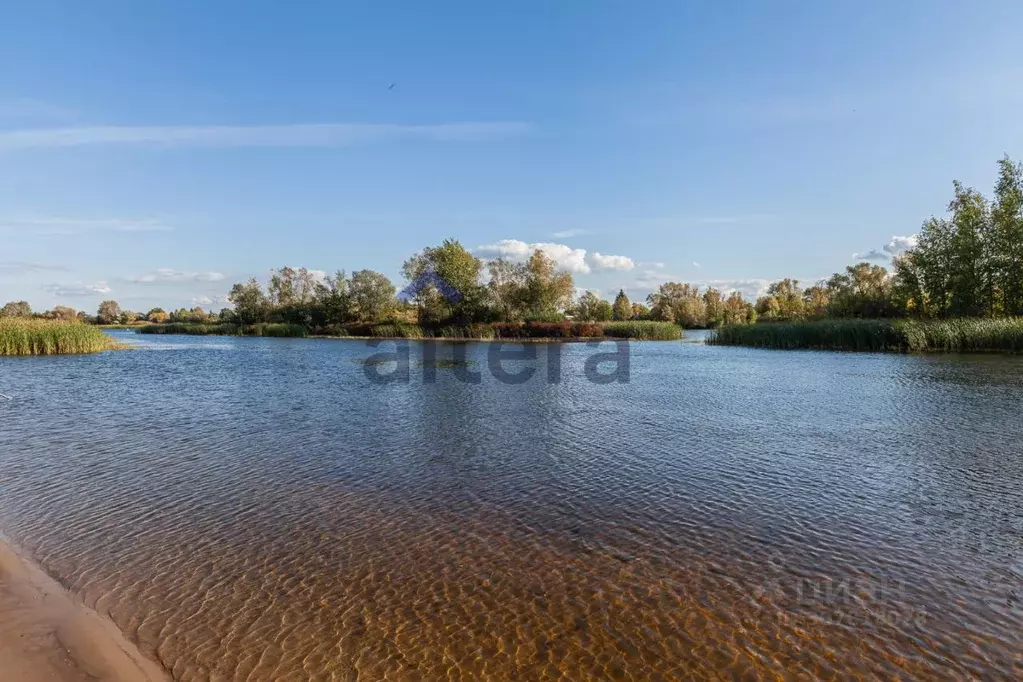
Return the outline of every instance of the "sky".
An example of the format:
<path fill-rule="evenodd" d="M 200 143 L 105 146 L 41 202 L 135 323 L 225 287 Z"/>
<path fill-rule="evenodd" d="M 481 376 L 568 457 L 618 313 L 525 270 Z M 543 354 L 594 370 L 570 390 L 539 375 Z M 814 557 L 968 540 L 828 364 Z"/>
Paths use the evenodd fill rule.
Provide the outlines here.
<path fill-rule="evenodd" d="M 989 193 L 1000 156 L 1023 157 L 1023 3 L 926 0 L 835 2 L 428 2 L 50 2 L 3 2 L 0 26 L 0 300 L 27 300 L 39 311 L 60 304 L 90 311 L 107 298 L 127 309 L 221 307 L 231 284 L 285 265 L 321 271 L 375 269 L 402 285 L 400 263 L 423 247 L 453 237 L 482 257 L 522 258 L 538 245 L 574 274 L 578 287 L 640 299 L 664 281 L 685 281 L 755 294 L 782 276 L 813 282 L 865 256 L 880 264 L 908 245 L 926 217 L 944 212 L 954 178 Z"/>

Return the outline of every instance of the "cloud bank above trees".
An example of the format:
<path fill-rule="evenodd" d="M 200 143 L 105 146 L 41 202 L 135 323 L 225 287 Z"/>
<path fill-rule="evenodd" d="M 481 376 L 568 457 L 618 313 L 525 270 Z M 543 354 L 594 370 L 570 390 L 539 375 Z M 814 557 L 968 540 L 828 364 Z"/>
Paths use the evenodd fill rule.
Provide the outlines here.
<path fill-rule="evenodd" d="M 611 270 L 626 271 L 635 268 L 634 260 L 626 256 L 602 254 L 598 252 L 589 253 L 584 248 L 574 248 L 564 244 L 544 242 L 530 243 L 514 239 L 505 239 L 491 244 L 481 245 L 472 250 L 474 254 L 485 259 L 503 258 L 515 262 L 525 262 L 535 250 L 540 250 L 553 260 L 559 268 L 574 274 L 587 274 L 593 271 L 604 271 Z"/>

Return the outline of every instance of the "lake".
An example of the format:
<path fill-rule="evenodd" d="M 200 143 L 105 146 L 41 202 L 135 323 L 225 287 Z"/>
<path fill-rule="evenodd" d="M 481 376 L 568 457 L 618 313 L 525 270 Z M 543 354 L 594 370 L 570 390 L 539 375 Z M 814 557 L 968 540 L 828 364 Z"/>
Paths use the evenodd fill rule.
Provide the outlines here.
<path fill-rule="evenodd" d="M 0 421 L 0 531 L 181 680 L 694 679 L 1020 679 L 1023 665 L 1023 358 L 992 355 L 930 356 L 769 351 L 706 346 L 696 341 L 631 343 L 627 381 L 596 382 L 586 377 L 586 360 L 613 347 L 532 344 L 538 359 L 506 362 L 504 368 L 538 368 L 527 382 L 498 381 L 490 371 L 490 344 L 440 345 L 437 357 L 463 362 L 422 363 L 423 345 L 410 343 L 409 381 L 370 381 L 394 365 L 366 359 L 394 347 L 357 341 L 119 336 L 139 345 L 137 350 L 74 357 L 0 358 Z M 460 380 L 456 371 L 480 372 L 479 383 Z M 548 376 L 556 358 L 561 381 Z"/>

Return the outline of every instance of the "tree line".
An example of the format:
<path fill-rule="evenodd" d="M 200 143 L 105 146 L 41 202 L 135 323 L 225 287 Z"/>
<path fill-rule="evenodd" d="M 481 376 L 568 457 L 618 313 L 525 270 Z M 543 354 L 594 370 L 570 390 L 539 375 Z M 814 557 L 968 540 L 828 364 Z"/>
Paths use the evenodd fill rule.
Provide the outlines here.
<path fill-rule="evenodd" d="M 998 162 L 998 177 L 991 200 L 956 181 L 946 218 L 933 217 L 924 222 L 914 247 L 894 257 L 890 269 L 863 261 L 803 289 L 795 278 L 776 281 L 752 304 L 737 291 L 725 292 L 688 283 L 666 282 L 640 302 L 632 302 L 622 289 L 611 302 L 589 290 L 576 297 L 572 274 L 560 270 L 549 256 L 538 249 L 524 262 L 478 259 L 454 239 L 421 250 L 401 266 L 407 285 L 400 295 L 388 277 L 372 270 L 340 271 L 322 278 L 306 268 L 284 267 L 273 271 L 265 288 L 256 278 L 233 285 L 228 298 L 233 307 L 213 314 L 199 307 L 168 312 L 156 307 L 144 314 L 121 310 L 116 301 L 103 301 L 94 316 L 63 306 L 35 315 L 25 301 L 11 302 L 0 308 L 0 317 L 33 317 L 101 323 L 168 322 L 291 323 L 315 329 L 355 323 L 404 322 L 426 326 L 524 321 L 555 322 L 569 318 L 581 321 L 640 320 L 670 321 L 691 329 L 768 321 L 834 318 L 930 318 L 1023 316 L 1023 166 L 1005 157 Z"/>

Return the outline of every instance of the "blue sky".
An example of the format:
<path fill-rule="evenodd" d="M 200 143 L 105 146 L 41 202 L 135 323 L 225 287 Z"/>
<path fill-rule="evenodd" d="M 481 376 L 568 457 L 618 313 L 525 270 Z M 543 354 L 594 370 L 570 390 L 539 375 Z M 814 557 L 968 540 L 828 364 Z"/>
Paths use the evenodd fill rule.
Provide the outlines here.
<path fill-rule="evenodd" d="M 576 275 L 577 285 L 611 294 L 621 286 L 636 299 L 668 279 L 739 287 L 750 295 L 772 278 L 825 276 L 873 249 L 881 259 L 894 236 L 910 237 L 928 215 L 943 211 L 954 177 L 989 192 L 1000 155 L 1023 156 L 1023 4 L 1016 2 L 608 2 L 508 3 L 52 2 L 6 3 L 0 28 L 0 300 L 25 299 L 41 310 L 59 303 L 90 310 L 106 297 L 134 310 L 219 301 L 232 283 L 285 264 L 323 270 L 372 268 L 399 280 L 400 263 L 415 250 L 453 236 L 483 256 L 520 254 L 541 243 Z"/>

